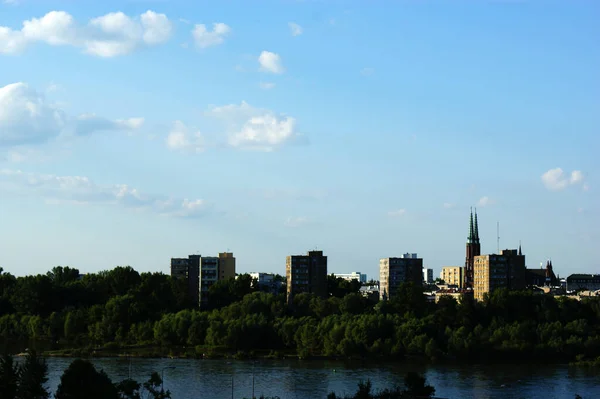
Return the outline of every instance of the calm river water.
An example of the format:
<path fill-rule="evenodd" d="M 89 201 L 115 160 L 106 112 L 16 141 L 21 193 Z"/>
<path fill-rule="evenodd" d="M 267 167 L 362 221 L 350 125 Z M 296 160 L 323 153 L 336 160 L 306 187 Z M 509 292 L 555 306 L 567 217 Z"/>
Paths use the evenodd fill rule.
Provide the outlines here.
<path fill-rule="evenodd" d="M 535 399 L 563 398 L 574 399 L 577 393 L 585 399 L 600 398 L 600 372 L 563 366 L 534 367 L 530 366 L 414 366 L 399 364 L 388 364 L 360 366 L 331 361 L 256 361 L 202 360 L 134 359 L 130 362 L 125 359 L 94 359 L 97 368 L 102 369 L 115 381 L 127 378 L 130 371 L 132 378 L 140 382 L 146 381 L 152 371 L 164 372 L 164 387 L 172 392 L 172 399 L 232 399 L 232 378 L 233 382 L 233 398 L 239 399 L 252 397 L 252 380 L 254 375 L 255 395 L 276 395 L 283 399 L 301 398 L 324 399 L 329 392 L 344 393 L 355 393 L 359 380 L 370 379 L 376 389 L 402 384 L 404 374 L 408 371 L 417 371 L 425 374 L 429 383 L 435 387 L 437 397 L 452 399 L 474 398 L 479 399 L 497 398 L 508 399 L 512 398 Z M 49 368 L 49 388 L 54 393 L 60 381 L 60 375 L 73 359 L 49 358 L 48 362 Z"/>

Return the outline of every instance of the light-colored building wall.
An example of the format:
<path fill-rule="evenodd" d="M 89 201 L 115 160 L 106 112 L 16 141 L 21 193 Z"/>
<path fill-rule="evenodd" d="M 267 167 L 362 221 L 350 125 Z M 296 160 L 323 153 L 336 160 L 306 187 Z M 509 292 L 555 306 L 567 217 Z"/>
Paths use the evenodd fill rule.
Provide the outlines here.
<path fill-rule="evenodd" d="M 444 266 L 441 271 L 440 278 L 448 285 L 455 285 L 462 289 L 464 281 L 464 267 L 460 266 Z"/>
<path fill-rule="evenodd" d="M 433 283 L 433 269 L 425 268 L 423 270 L 423 281 L 425 284 L 429 284 Z"/>
<path fill-rule="evenodd" d="M 251 277 L 252 279 L 257 280 L 258 284 L 260 285 L 264 285 L 273 284 L 274 274 L 270 273 L 254 272 L 250 272 L 252 273 L 248 273 Z"/>
<path fill-rule="evenodd" d="M 359 272 L 353 272 L 349 274 L 335 274 L 333 275 L 337 278 L 341 278 L 348 281 L 356 280 L 360 282 L 361 283 L 366 283 L 367 281 L 367 275 Z"/>
<path fill-rule="evenodd" d="M 474 281 L 473 288 L 474 298 L 479 301 L 482 301 L 485 293 L 490 293 L 499 288 L 522 289 L 525 287 L 525 255 L 517 255 L 517 250 L 503 250 L 501 254 L 480 255 L 474 258 Z"/>
<path fill-rule="evenodd" d="M 228 252 L 219 253 L 219 279 L 226 279 L 230 278 L 235 277 L 236 273 L 236 260 L 232 253 Z"/>

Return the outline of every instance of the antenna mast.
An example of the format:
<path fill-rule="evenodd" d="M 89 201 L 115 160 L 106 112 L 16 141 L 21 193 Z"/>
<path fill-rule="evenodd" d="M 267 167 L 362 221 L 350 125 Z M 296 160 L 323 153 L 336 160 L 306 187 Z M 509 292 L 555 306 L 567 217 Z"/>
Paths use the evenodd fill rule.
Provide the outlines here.
<path fill-rule="evenodd" d="M 497 254 L 500 254 L 500 246 L 499 241 L 500 243 L 499 228 L 499 220 L 497 223 Z"/>

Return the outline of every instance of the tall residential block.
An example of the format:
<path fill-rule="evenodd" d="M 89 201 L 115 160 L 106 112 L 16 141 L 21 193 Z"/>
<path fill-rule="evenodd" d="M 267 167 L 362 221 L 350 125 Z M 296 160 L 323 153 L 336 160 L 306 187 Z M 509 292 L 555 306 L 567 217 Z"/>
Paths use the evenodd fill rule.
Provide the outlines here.
<path fill-rule="evenodd" d="M 459 289 L 463 289 L 464 277 L 464 272 L 465 268 L 461 266 L 444 266 L 441 271 L 440 278 L 448 285 L 456 285 Z"/>
<path fill-rule="evenodd" d="M 485 293 L 490 293 L 499 288 L 505 288 L 517 290 L 525 288 L 526 283 L 525 278 L 526 278 L 525 257 L 520 250 L 502 250 L 500 254 L 481 255 L 475 257 L 474 262 L 474 285 L 473 283 L 474 298 L 479 301 L 483 300 Z"/>
<path fill-rule="evenodd" d="M 380 259 L 380 300 L 392 299 L 395 295 L 399 286 L 403 283 L 412 282 L 417 285 L 421 285 L 423 280 L 423 259 L 417 257 L 417 254 L 410 254 L 406 253 L 401 257 L 393 257 Z"/>
<path fill-rule="evenodd" d="M 295 295 L 301 293 L 311 293 L 324 298 L 327 297 L 327 256 L 323 256 L 323 251 L 318 251 L 310 251 L 305 255 L 293 255 L 287 256 L 286 261 L 287 293 L 288 304 L 292 302 Z"/>
<path fill-rule="evenodd" d="M 208 293 L 211 286 L 219 280 L 235 277 L 235 258 L 232 253 L 227 252 L 225 253 L 219 253 L 219 257 L 204 257 L 200 255 L 189 255 L 188 258 L 171 258 L 171 276 L 180 279 L 184 279 L 187 283 L 188 293 L 194 302 L 201 307 L 206 306 L 208 299 Z"/>

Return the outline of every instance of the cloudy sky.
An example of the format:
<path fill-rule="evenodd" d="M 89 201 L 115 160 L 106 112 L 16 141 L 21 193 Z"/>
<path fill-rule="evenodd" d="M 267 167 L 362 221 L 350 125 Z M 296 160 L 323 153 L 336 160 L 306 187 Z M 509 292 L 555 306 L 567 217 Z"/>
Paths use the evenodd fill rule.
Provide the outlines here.
<path fill-rule="evenodd" d="M 379 258 L 417 252 L 437 274 L 442 266 L 463 264 L 470 206 L 478 209 L 483 253 L 497 251 L 496 228 L 500 221 L 500 248 L 516 248 L 521 240 L 530 268 L 551 257 L 559 274 L 600 272 L 596 246 L 600 239 L 599 193 L 600 107 L 600 6 L 596 1 L 394 2 L 269 0 L 251 4 L 245 1 L 100 1 L 0 0 L 0 266 L 14 274 L 42 273 L 57 265 L 70 265 L 88 273 L 127 264 L 141 271 L 169 271 L 169 258 L 232 250 L 238 259 L 238 271 L 285 272 L 285 256 L 319 248 L 327 252 L 331 272 L 361 271 L 377 278 Z"/>

